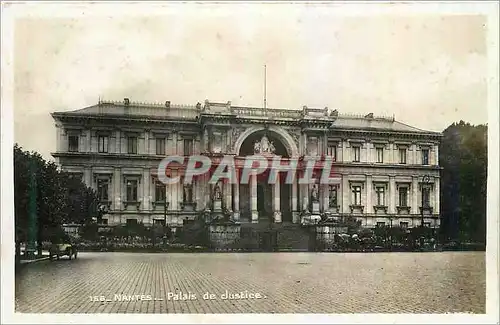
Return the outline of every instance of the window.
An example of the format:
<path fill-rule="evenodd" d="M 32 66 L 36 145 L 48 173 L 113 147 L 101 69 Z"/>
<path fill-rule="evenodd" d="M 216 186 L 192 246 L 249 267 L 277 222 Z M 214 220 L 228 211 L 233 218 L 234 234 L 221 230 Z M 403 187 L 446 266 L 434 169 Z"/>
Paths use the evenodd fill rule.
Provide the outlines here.
<path fill-rule="evenodd" d="M 154 219 L 154 221 L 153 221 L 155 226 L 165 226 L 165 220 L 163 219 Z"/>
<path fill-rule="evenodd" d="M 133 136 L 129 136 L 127 139 L 128 151 L 129 154 L 137 154 L 137 137 Z"/>
<path fill-rule="evenodd" d="M 107 153 L 108 151 L 108 136 L 98 136 L 98 152 L 101 153 Z"/>
<path fill-rule="evenodd" d="M 337 147 L 336 145 L 329 145 L 327 148 L 327 156 L 328 156 L 332 157 L 334 161 L 336 161 Z"/>
<path fill-rule="evenodd" d="M 430 228 L 431 224 L 430 222 L 424 222 L 424 227 Z"/>
<path fill-rule="evenodd" d="M 104 202 L 108 201 L 108 187 L 109 183 L 108 180 L 104 179 L 98 179 L 97 181 L 97 185 L 98 189 L 97 191 L 98 197 L 101 202 Z"/>
<path fill-rule="evenodd" d="M 133 226 L 137 225 L 137 219 L 127 219 L 126 221 L 126 225 L 129 226 Z"/>
<path fill-rule="evenodd" d="M 422 164 L 424 165 L 428 165 L 429 163 L 429 150 L 427 149 L 423 149 L 422 152 Z"/>
<path fill-rule="evenodd" d="M 402 207 L 407 207 L 408 191 L 409 190 L 405 187 L 401 187 L 400 189 L 399 187 L 399 206 Z"/>
<path fill-rule="evenodd" d="M 360 160 L 360 147 L 358 146 L 354 147 L 353 148 L 353 156 L 354 154 L 353 161 L 355 162 L 359 162 Z"/>
<path fill-rule="evenodd" d="M 79 137 L 76 135 L 70 135 L 68 138 L 68 151 L 73 152 L 78 152 L 79 150 Z"/>
<path fill-rule="evenodd" d="M 377 163 L 383 163 L 383 157 L 384 149 L 382 148 L 376 148 L 377 159 Z"/>
<path fill-rule="evenodd" d="M 165 155 L 165 138 L 156 138 L 156 155 Z"/>
<path fill-rule="evenodd" d="M 426 187 L 425 187 L 422 189 L 422 193 L 423 207 L 429 207 L 430 205 L 430 188 Z"/>
<path fill-rule="evenodd" d="M 330 185 L 329 190 L 329 207 L 337 207 L 337 187 L 334 185 Z"/>
<path fill-rule="evenodd" d="M 128 180 L 127 183 L 127 193 L 126 191 L 127 197 L 127 202 L 136 202 L 137 200 L 137 180 Z"/>
<path fill-rule="evenodd" d="M 353 199 L 353 204 L 356 205 L 361 205 L 361 186 L 354 186 L 352 187 Z"/>
<path fill-rule="evenodd" d="M 160 182 L 156 182 L 155 187 L 155 201 L 158 202 L 164 202 L 166 197 L 166 185 Z"/>
<path fill-rule="evenodd" d="M 191 139 L 184 139 L 184 155 L 192 155 L 193 153 L 193 140 Z"/>
<path fill-rule="evenodd" d="M 403 148 L 399 149 L 400 164 L 406 164 L 406 154 L 407 156 L 406 149 L 404 148 Z"/>
<path fill-rule="evenodd" d="M 408 227 L 408 222 L 400 222 L 400 227 L 404 229 L 407 229 Z"/>
<path fill-rule="evenodd" d="M 378 186 L 380 187 L 376 187 L 376 191 L 377 203 L 378 206 L 385 206 L 385 188 L 382 186 Z"/>
<path fill-rule="evenodd" d="M 379 227 L 385 227 L 385 222 L 377 222 L 376 226 Z"/>
<path fill-rule="evenodd" d="M 101 220 L 101 224 L 106 225 L 108 225 L 108 219 L 104 218 L 102 219 Z"/>

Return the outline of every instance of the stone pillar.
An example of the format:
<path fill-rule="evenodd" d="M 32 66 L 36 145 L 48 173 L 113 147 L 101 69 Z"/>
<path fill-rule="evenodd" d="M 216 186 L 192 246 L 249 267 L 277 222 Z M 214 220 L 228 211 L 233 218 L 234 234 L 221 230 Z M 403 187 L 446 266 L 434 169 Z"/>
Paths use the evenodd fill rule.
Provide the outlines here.
<path fill-rule="evenodd" d="M 150 149 L 150 131 L 148 130 L 146 130 L 144 136 L 144 144 L 145 142 L 144 149 L 144 153 L 147 155 L 151 154 Z"/>
<path fill-rule="evenodd" d="M 149 168 L 144 168 L 143 170 L 142 185 L 143 183 L 142 190 L 143 194 L 142 196 L 142 200 L 141 209 L 145 211 L 150 210 L 150 186 L 151 180 Z"/>
<path fill-rule="evenodd" d="M 62 140 L 63 134 L 63 130 L 62 126 L 57 124 L 56 127 L 56 152 L 60 152 L 64 150 L 62 145 L 63 143 L 63 138 Z"/>
<path fill-rule="evenodd" d="M 225 186 L 224 192 L 225 196 L 224 197 L 225 205 L 226 209 L 230 212 L 232 212 L 232 185 L 229 179 L 224 179 L 224 188 Z"/>
<path fill-rule="evenodd" d="M 250 201 L 251 207 L 251 215 L 252 223 L 258 223 L 257 199 L 257 181 L 256 172 L 252 170 L 251 178 L 250 183 L 251 181 L 250 187 L 251 187 L 250 191 L 251 193 L 250 197 L 251 203 Z"/>
<path fill-rule="evenodd" d="M 329 184 L 320 184 L 320 188 L 319 189 L 321 194 L 322 202 L 322 212 L 327 212 L 329 208 Z"/>
<path fill-rule="evenodd" d="M 84 181 L 87 186 L 93 188 L 92 175 L 92 167 L 90 166 L 85 166 L 84 169 Z"/>
<path fill-rule="evenodd" d="M 92 134 L 90 129 L 85 129 L 86 142 L 85 149 L 84 147 L 82 151 L 87 152 L 92 152 Z M 98 150 L 93 150 L 96 151 Z"/>
<path fill-rule="evenodd" d="M 121 134 L 120 130 L 115 130 L 115 142 L 114 153 L 121 153 Z"/>
<path fill-rule="evenodd" d="M 298 200 L 297 196 L 298 192 L 297 183 L 297 178 L 294 178 L 292 185 L 292 221 L 293 223 L 297 223 L 299 222 L 299 218 L 297 208 L 298 204 L 297 200 Z"/>
<path fill-rule="evenodd" d="M 122 202 L 121 187 L 122 177 L 120 168 L 114 168 L 113 185 L 113 196 L 112 209 L 117 211 L 121 210 L 121 200 Z"/>
<path fill-rule="evenodd" d="M 373 213 L 372 195 L 373 193 L 372 179 L 372 175 L 367 175 L 366 178 L 366 206 L 364 210 L 364 213 L 367 214 Z M 383 198 L 386 199 L 388 198 Z"/>
<path fill-rule="evenodd" d="M 176 182 L 178 183 L 169 184 L 170 193 L 170 205 L 172 206 L 172 210 L 179 210 L 179 193 L 178 189 L 181 184 L 179 183 L 181 182 Z M 179 171 L 176 170 L 172 171 L 172 177 L 174 177 L 178 176 L 178 172 Z"/>
<path fill-rule="evenodd" d="M 439 165 L 439 145 L 435 145 L 434 148 L 434 160 L 429 163 L 437 166 Z"/>
<path fill-rule="evenodd" d="M 389 209 L 389 214 L 396 214 L 396 195 L 397 190 L 396 189 L 395 178 L 394 176 L 390 176 L 389 185 L 389 189 L 390 197 L 389 195 L 390 201 L 389 199 L 389 204 L 388 211 Z"/>
<path fill-rule="evenodd" d="M 411 204 L 411 214 L 412 214 L 416 215 L 420 213 L 419 209 L 418 192 L 418 178 L 419 177 L 416 176 L 412 177 L 411 192 L 411 202 L 408 204 Z"/>
<path fill-rule="evenodd" d="M 302 187 L 302 194 L 303 192 L 302 198 L 303 202 L 302 206 L 302 210 L 309 211 L 310 211 L 309 206 L 309 184 L 303 184 Z"/>
<path fill-rule="evenodd" d="M 240 200 L 239 193 L 239 183 L 235 184 L 234 185 L 233 197 L 234 199 L 234 207 L 233 220 L 235 221 L 239 221 L 240 216 L 239 207 L 239 198 Z"/>
<path fill-rule="evenodd" d="M 435 176 L 434 182 L 434 186 L 433 190 L 434 190 L 433 214 L 440 214 L 440 178 L 436 177 Z"/>
<path fill-rule="evenodd" d="M 211 199 L 211 185 L 209 182 L 210 178 L 210 174 L 208 173 L 207 172 L 204 176 L 204 191 L 203 195 L 204 199 L 204 204 L 205 208 L 206 208 L 210 207 Z"/>
<path fill-rule="evenodd" d="M 280 194 L 280 182 L 279 175 L 277 180 L 273 186 L 273 198 L 274 222 L 277 223 L 281 223 L 282 219 L 281 211 Z"/>
<path fill-rule="evenodd" d="M 342 213 L 350 213 L 350 207 L 349 209 L 350 201 L 351 190 L 350 188 L 348 179 L 348 175 L 344 174 L 342 176 L 342 186 L 340 196 L 339 194 L 341 201 L 341 205 Z"/>

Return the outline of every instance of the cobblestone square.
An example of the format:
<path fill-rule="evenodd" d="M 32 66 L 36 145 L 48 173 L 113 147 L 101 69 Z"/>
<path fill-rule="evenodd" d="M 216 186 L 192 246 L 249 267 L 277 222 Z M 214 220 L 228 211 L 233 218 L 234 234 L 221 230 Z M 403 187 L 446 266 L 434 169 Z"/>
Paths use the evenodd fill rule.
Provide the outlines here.
<path fill-rule="evenodd" d="M 437 313 L 460 312 L 485 313 L 485 252 L 398 253 L 212 253 L 190 254 L 89 253 L 81 252 L 76 260 L 45 261 L 26 266 L 16 275 L 16 312 L 45 313 Z"/>

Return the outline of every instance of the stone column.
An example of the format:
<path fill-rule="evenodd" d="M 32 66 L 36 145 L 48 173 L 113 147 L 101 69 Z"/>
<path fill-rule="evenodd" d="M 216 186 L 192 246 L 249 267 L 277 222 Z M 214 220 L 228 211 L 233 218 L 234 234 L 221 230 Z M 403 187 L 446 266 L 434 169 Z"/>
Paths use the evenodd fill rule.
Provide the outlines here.
<path fill-rule="evenodd" d="M 419 211 L 418 190 L 418 178 L 419 177 L 416 176 L 412 177 L 411 192 L 411 203 L 410 201 L 411 207 L 411 214 L 412 214 L 416 215 L 420 213 Z"/>
<path fill-rule="evenodd" d="M 85 166 L 84 169 L 84 181 L 87 186 L 93 188 L 92 175 L 92 167 L 90 166 Z"/>
<path fill-rule="evenodd" d="M 397 190 L 396 189 L 395 178 L 394 176 L 390 176 L 389 185 L 389 192 L 390 194 L 389 199 L 390 197 L 389 204 L 389 214 L 396 214 L 396 194 Z"/>
<path fill-rule="evenodd" d="M 274 222 L 279 224 L 282 220 L 281 210 L 280 197 L 280 183 L 279 176 L 278 178 L 274 185 L 273 186 L 273 196 L 274 218 Z"/>
<path fill-rule="evenodd" d="M 439 145 L 435 145 L 434 148 L 434 157 L 432 161 L 430 161 L 430 164 L 433 165 L 437 165 L 435 166 L 439 165 Z M 438 192 L 439 194 L 439 191 Z"/>
<path fill-rule="evenodd" d="M 310 211 L 309 206 L 309 184 L 303 184 L 302 187 L 303 190 L 301 191 L 303 192 L 302 199 L 303 199 L 302 210 Z"/>
<path fill-rule="evenodd" d="M 364 210 L 364 213 L 367 214 L 373 213 L 372 195 L 373 191 L 372 180 L 372 175 L 367 175 L 366 178 L 366 206 Z M 383 198 L 386 199 L 388 198 Z"/>
<path fill-rule="evenodd" d="M 225 179 L 224 181 L 224 185 L 225 189 L 224 188 L 225 196 L 225 206 L 229 212 L 232 212 L 232 185 L 229 179 Z"/>
<path fill-rule="evenodd" d="M 321 194 L 322 200 L 322 212 L 327 212 L 329 208 L 329 184 L 321 184 L 319 190 Z"/>
<path fill-rule="evenodd" d="M 170 205 L 172 206 L 172 210 L 179 210 L 179 193 L 178 189 L 181 184 L 179 183 L 181 182 L 176 182 L 178 183 L 169 184 L 170 193 Z M 174 177 L 178 176 L 178 172 L 179 171 L 176 170 L 172 171 L 172 177 Z"/>
<path fill-rule="evenodd" d="M 239 193 L 239 182 L 236 184 L 234 184 L 233 199 L 234 197 L 234 207 L 233 220 L 235 221 L 239 221 L 240 216 L 239 207 L 239 198 L 240 200 Z"/>
<path fill-rule="evenodd" d="M 435 176 L 434 185 L 434 196 L 435 194 L 433 209 L 433 214 L 440 214 L 440 178 L 436 177 Z"/>
<path fill-rule="evenodd" d="M 251 203 L 250 201 L 251 207 L 251 215 L 252 223 L 258 223 L 257 199 L 257 181 L 256 172 L 252 170 L 251 178 L 250 182 L 252 183 L 250 184 L 251 190 L 250 188 L 251 193 L 250 197 Z"/>
<path fill-rule="evenodd" d="M 150 175 L 149 168 L 145 168 L 143 169 L 142 192 L 143 192 L 142 199 L 141 210 L 145 211 L 150 210 Z"/>
<path fill-rule="evenodd" d="M 348 179 L 348 175 L 344 174 L 342 176 L 342 185 L 341 192 L 339 196 L 341 199 L 341 205 L 342 213 L 350 213 L 350 207 L 349 209 L 350 201 L 351 190 L 350 188 Z"/>
<path fill-rule="evenodd" d="M 298 192 L 297 183 L 297 179 L 296 177 L 293 181 L 292 186 L 292 221 L 293 223 L 297 223 L 300 221 L 299 218 L 297 208 L 297 196 Z"/>
<path fill-rule="evenodd" d="M 122 202 L 121 187 L 122 177 L 120 168 L 114 168 L 113 185 L 113 196 L 112 209 L 117 211 L 121 210 L 121 200 Z"/>
<path fill-rule="evenodd" d="M 144 152 L 147 156 L 148 155 L 151 153 L 150 150 L 150 131 L 148 130 L 146 130 L 144 136 L 144 143 L 145 143 L 144 148 Z"/>
<path fill-rule="evenodd" d="M 86 146 L 85 147 L 82 151 L 88 152 L 92 152 L 92 134 L 90 129 L 85 129 L 86 142 Z M 96 151 L 98 150 L 93 150 Z"/>
<path fill-rule="evenodd" d="M 211 184 L 209 183 L 210 177 L 209 173 L 206 173 L 204 176 L 204 191 L 203 195 L 204 199 L 204 203 L 203 204 L 205 208 L 206 208 L 210 207 L 211 199 Z"/>

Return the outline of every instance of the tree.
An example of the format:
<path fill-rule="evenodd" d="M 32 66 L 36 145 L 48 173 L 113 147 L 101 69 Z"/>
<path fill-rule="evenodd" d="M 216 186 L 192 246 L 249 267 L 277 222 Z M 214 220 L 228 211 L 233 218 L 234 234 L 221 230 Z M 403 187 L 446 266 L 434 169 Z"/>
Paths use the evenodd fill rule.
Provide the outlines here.
<path fill-rule="evenodd" d="M 14 187 L 16 243 L 25 242 L 29 239 L 27 229 L 36 226 L 36 237 L 39 245 L 38 250 L 41 255 L 41 244 L 43 240 L 51 240 L 61 235 L 61 227 L 63 223 L 71 222 L 86 223 L 93 217 L 97 216 L 98 199 L 94 191 L 83 184 L 80 180 L 73 178 L 68 174 L 60 171 L 54 162 L 45 161 L 39 153 L 24 151 L 16 144 L 14 148 Z M 31 201 L 35 204 L 36 224 L 32 224 L 34 221 L 29 219 L 29 205 Z M 31 184 L 36 186 L 30 191 Z"/>
<path fill-rule="evenodd" d="M 463 240 L 471 240 L 485 243 L 486 237 L 486 195 L 487 173 L 487 125 L 472 125 L 461 120 L 459 123 L 454 123 L 444 130 L 440 150 L 440 164 L 443 168 L 442 177 L 441 195 L 442 207 L 441 211 L 443 219 L 442 226 L 442 235 L 446 238 Z"/>

